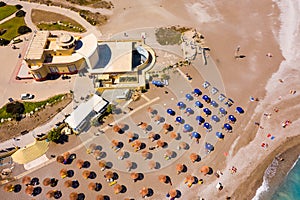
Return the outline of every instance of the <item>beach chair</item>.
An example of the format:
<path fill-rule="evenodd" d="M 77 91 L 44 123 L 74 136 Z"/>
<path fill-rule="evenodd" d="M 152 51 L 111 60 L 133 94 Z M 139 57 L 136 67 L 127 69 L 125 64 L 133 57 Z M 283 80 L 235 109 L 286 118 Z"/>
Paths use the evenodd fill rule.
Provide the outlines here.
<path fill-rule="evenodd" d="M 209 87 L 210 85 L 210 83 L 209 82 L 205 81 L 202 85 L 205 89 Z"/>
<path fill-rule="evenodd" d="M 226 96 L 224 94 L 220 94 L 218 98 L 219 101 L 222 102 L 226 99 Z"/>
<path fill-rule="evenodd" d="M 217 88 L 213 87 L 212 86 L 211 92 L 214 96 L 219 90 Z"/>
<path fill-rule="evenodd" d="M 113 186 L 113 185 L 117 184 L 117 181 L 115 180 L 111 182 L 109 182 L 109 186 Z"/>

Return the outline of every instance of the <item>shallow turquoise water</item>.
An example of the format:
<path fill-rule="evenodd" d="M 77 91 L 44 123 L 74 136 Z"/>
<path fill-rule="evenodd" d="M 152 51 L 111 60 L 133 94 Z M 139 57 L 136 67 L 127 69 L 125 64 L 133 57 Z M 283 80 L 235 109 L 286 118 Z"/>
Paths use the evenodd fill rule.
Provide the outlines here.
<path fill-rule="evenodd" d="M 271 200 L 300 200 L 300 159 L 298 159 L 298 160 L 294 167 L 290 172 L 278 189 L 272 197 Z"/>

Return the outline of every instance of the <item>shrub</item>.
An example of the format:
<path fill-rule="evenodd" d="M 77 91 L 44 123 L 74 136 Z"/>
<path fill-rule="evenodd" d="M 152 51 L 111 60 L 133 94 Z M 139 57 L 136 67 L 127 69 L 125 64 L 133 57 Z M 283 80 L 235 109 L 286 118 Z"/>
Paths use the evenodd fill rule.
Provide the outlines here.
<path fill-rule="evenodd" d="M 0 36 L 4 34 L 7 30 L 5 29 L 0 29 Z"/>
<path fill-rule="evenodd" d="M 24 17 L 26 14 L 26 12 L 22 10 L 20 10 L 16 12 L 16 17 Z"/>
<path fill-rule="evenodd" d="M 23 8 L 23 6 L 19 4 L 15 5 L 15 7 L 19 10 Z"/>
<path fill-rule="evenodd" d="M 18 29 L 18 33 L 22 35 L 22 34 L 26 34 L 27 33 L 32 32 L 32 31 L 29 27 L 25 26 L 20 26 Z"/>
<path fill-rule="evenodd" d="M 9 44 L 10 42 L 11 41 L 1 38 L 0 39 L 0 46 L 5 46 Z"/>
<path fill-rule="evenodd" d="M 20 102 L 16 101 L 17 102 L 12 102 L 8 104 L 7 104 L 6 108 L 6 112 L 11 114 L 14 115 L 19 115 L 23 113 L 24 113 L 25 109 L 24 105 Z"/>
<path fill-rule="evenodd" d="M 48 133 L 48 137 L 47 137 L 49 141 L 54 141 L 54 142 L 58 140 L 60 138 L 61 134 L 61 129 L 59 128 L 55 128 L 53 129 Z"/>
<path fill-rule="evenodd" d="M 0 7 L 2 7 L 6 6 L 6 3 L 2 1 L 0 3 Z"/>

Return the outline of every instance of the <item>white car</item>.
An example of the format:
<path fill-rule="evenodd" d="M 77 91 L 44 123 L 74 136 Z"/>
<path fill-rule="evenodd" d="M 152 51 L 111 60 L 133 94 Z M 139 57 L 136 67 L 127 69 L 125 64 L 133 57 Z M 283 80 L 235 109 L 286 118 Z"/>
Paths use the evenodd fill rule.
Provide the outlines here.
<path fill-rule="evenodd" d="M 35 98 L 34 97 L 34 95 L 27 93 L 23 93 L 25 94 L 21 94 L 21 100 L 26 100 Z"/>

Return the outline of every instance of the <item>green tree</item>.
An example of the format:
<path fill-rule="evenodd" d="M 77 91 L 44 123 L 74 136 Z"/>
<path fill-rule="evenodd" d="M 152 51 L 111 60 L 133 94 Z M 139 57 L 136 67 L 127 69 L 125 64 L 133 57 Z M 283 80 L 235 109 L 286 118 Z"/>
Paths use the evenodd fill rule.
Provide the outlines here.
<path fill-rule="evenodd" d="M 61 130 L 58 128 L 53 128 L 48 134 L 48 140 L 50 141 L 54 141 L 54 142 L 58 140 L 60 138 L 61 134 Z"/>

